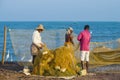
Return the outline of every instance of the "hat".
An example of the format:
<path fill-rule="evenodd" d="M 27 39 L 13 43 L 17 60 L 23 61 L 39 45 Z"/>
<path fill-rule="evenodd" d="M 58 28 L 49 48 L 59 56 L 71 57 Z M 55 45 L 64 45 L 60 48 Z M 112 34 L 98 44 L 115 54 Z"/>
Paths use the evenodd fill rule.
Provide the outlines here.
<path fill-rule="evenodd" d="M 39 29 L 44 30 L 44 28 L 42 24 L 39 24 L 37 28 L 36 27 L 37 31 Z"/>
<path fill-rule="evenodd" d="M 73 31 L 73 28 L 71 27 L 67 28 L 72 31 Z"/>

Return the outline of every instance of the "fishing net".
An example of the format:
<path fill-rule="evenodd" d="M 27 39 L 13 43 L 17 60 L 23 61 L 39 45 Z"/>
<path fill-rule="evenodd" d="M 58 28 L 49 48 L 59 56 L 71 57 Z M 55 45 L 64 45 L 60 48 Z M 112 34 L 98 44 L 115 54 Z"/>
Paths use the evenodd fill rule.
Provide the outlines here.
<path fill-rule="evenodd" d="M 31 57 L 30 47 L 32 42 L 32 38 L 33 30 L 24 30 L 20 29 L 22 30 L 18 29 L 9 29 L 9 33 L 10 33 L 11 40 L 15 55 L 16 55 L 17 59 L 16 61 L 30 61 L 32 60 Z M 47 30 L 41 33 L 42 39 L 45 44 L 47 44 L 47 47 L 50 49 L 54 49 L 63 45 L 64 43 L 64 36 L 65 30 L 63 29 L 61 30 Z"/>
<path fill-rule="evenodd" d="M 77 65 L 76 59 L 74 55 L 74 49 L 71 44 L 68 46 L 69 43 L 65 44 L 65 35 L 64 37 L 66 30 L 64 29 L 60 29 L 62 30 L 47 30 L 42 33 L 41 34 L 43 42 L 46 44 L 46 47 L 43 48 L 42 52 L 39 52 L 39 54 L 35 60 L 35 62 L 33 66 L 33 70 L 32 74 L 41 75 L 50 75 L 63 76 L 68 76 L 75 75 L 77 71 L 81 70 L 80 69 Z M 30 51 L 30 47 L 32 42 L 31 39 L 33 31 L 34 30 L 16 30 L 12 29 L 8 31 L 10 31 L 10 35 L 14 51 L 17 58 L 17 61 L 22 61 L 26 62 L 27 61 L 31 61 L 32 59 Z M 48 54 L 43 54 L 46 53 Z"/>
<path fill-rule="evenodd" d="M 46 48 L 45 46 L 42 51 L 39 52 L 39 54 L 35 60 L 35 62 L 33 66 L 33 70 L 32 74 L 42 75 L 67 76 L 76 75 L 79 70 L 80 72 L 80 66 L 79 68 L 77 64 L 80 62 L 80 56 L 79 43 L 77 40 L 76 36 L 78 35 L 74 34 L 74 39 L 75 45 L 73 46 L 72 47 L 70 43 L 64 44 L 65 36 L 64 37 L 66 30 L 64 29 L 61 29 L 57 30 L 46 30 L 42 33 L 41 34 L 43 42 L 46 44 Z M 115 64 L 120 64 L 120 39 L 117 40 L 116 40 L 105 42 L 91 42 L 90 47 L 90 64 L 94 66 L 95 67 L 106 65 Z M 15 61 L 31 61 L 32 59 L 30 50 L 30 46 L 32 42 L 32 36 L 33 30 L 25 30 L 11 29 L 9 30 L 12 43 L 14 51 L 15 56 L 16 54 L 17 60 Z"/>
<path fill-rule="evenodd" d="M 105 65 L 116 64 L 120 64 L 120 39 L 115 40 L 106 42 L 91 42 L 91 49 L 90 60 L 90 64 L 95 64 L 93 65 L 98 66 L 103 65 L 101 66 Z"/>
<path fill-rule="evenodd" d="M 33 67 L 33 71 L 32 74 L 41 75 L 48 76 L 52 75 L 50 76 L 72 76 L 78 74 L 76 73 L 80 71 L 80 69 L 77 64 L 76 60 L 74 56 L 74 52 L 73 47 L 71 43 L 66 43 L 65 45 L 60 47 L 53 50 L 50 50 L 46 47 L 44 47 L 42 52 L 39 52 L 39 56 L 36 57 Z"/>

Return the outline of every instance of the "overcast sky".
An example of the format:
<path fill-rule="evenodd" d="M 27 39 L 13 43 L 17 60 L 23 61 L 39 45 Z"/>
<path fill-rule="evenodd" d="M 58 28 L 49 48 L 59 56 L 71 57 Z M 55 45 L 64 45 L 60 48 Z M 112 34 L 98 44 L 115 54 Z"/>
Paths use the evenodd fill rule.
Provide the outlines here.
<path fill-rule="evenodd" d="M 0 0 L 0 21 L 120 21 L 120 0 Z"/>

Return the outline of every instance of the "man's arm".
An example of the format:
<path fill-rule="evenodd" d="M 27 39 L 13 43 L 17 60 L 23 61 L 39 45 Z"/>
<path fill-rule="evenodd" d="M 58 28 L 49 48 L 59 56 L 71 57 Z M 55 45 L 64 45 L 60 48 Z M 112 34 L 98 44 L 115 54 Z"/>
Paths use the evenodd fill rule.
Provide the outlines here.
<path fill-rule="evenodd" d="M 73 37 L 72 33 L 70 36 L 70 40 L 73 45 L 74 45 Z"/>
<path fill-rule="evenodd" d="M 78 41 L 80 41 L 82 37 L 82 33 L 80 33 L 77 38 Z"/>

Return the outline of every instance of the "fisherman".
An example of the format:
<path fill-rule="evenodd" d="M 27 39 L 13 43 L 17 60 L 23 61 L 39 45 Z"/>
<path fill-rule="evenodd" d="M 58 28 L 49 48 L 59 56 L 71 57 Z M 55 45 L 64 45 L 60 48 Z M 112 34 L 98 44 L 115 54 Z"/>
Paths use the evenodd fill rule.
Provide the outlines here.
<path fill-rule="evenodd" d="M 70 27 L 66 30 L 65 38 L 65 42 L 69 42 L 73 44 L 74 46 L 73 37 L 72 32 L 73 34 L 73 29 L 74 28 Z"/>
<path fill-rule="evenodd" d="M 40 33 L 44 31 L 44 26 L 42 24 L 38 25 L 38 26 L 34 31 L 32 37 L 32 42 L 31 49 L 31 53 L 33 57 L 32 63 L 34 64 L 34 61 L 40 50 L 41 49 L 44 47 L 44 42 L 43 44 L 42 39 Z"/>
<path fill-rule="evenodd" d="M 85 63 L 86 67 L 86 71 L 88 72 L 89 58 L 90 51 L 89 53 L 90 41 L 91 35 L 89 29 L 89 25 L 85 25 L 84 30 L 81 32 L 80 33 L 77 38 L 77 39 L 80 43 L 80 49 L 81 57 L 80 55 L 81 59 L 81 65 L 83 70 L 85 68 L 84 65 L 84 61 L 87 61 Z"/>

